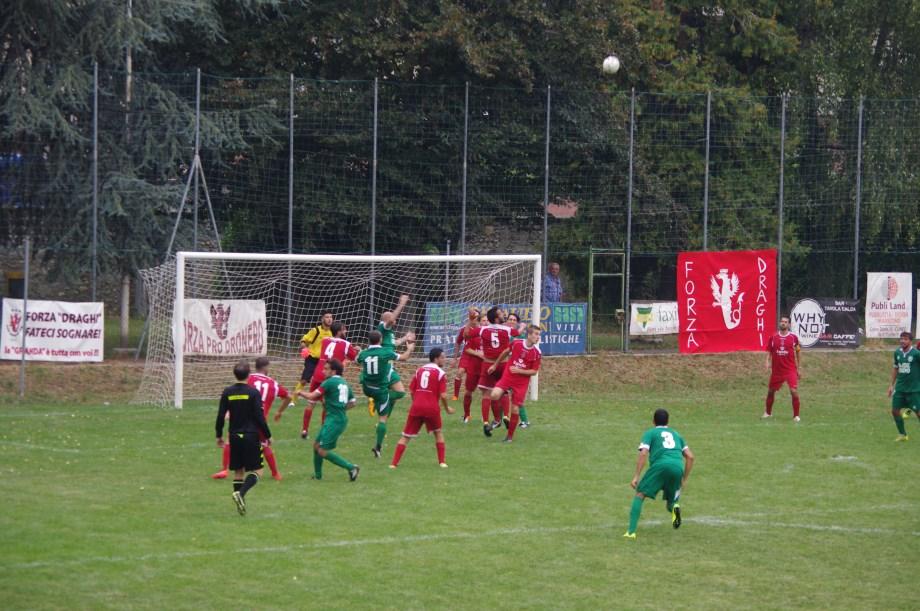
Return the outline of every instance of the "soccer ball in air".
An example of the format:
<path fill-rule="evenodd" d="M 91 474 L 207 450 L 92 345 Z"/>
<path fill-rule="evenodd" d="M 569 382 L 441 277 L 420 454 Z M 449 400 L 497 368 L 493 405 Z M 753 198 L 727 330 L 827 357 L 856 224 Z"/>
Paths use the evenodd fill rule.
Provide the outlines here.
<path fill-rule="evenodd" d="M 603 72 L 606 74 L 615 74 L 619 70 L 620 66 L 620 62 L 618 58 L 614 55 L 610 55 L 604 59 L 602 66 Z"/>

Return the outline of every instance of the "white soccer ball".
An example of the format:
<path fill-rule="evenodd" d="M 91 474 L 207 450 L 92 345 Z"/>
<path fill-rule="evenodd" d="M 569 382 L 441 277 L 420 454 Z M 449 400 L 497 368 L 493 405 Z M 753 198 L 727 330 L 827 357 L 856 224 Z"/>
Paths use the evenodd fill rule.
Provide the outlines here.
<path fill-rule="evenodd" d="M 602 65 L 603 72 L 607 74 L 614 74 L 618 71 L 620 67 L 620 61 L 616 56 L 612 55 L 605 58 Z"/>

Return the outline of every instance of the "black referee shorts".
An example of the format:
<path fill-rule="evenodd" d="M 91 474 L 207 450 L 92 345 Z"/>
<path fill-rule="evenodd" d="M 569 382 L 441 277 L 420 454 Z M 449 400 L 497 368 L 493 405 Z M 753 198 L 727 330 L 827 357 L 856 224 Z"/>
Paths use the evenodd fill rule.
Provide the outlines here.
<path fill-rule="evenodd" d="M 303 371 L 301 377 L 301 381 L 304 382 L 309 383 L 312 378 L 319 359 L 310 356 L 305 359 Z"/>
<path fill-rule="evenodd" d="M 257 433 L 232 433 L 229 435 L 230 445 L 230 458 L 229 469 L 234 470 L 243 469 L 247 471 L 254 471 L 263 468 L 262 451 L 259 434 Z"/>

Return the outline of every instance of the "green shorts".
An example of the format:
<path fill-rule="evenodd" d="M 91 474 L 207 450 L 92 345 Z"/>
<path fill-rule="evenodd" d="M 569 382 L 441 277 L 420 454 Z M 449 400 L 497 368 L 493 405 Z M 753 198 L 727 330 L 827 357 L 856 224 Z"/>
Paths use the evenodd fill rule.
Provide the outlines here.
<path fill-rule="evenodd" d="M 683 464 L 668 461 L 652 465 L 643 476 L 637 487 L 637 492 L 640 492 L 648 498 L 654 499 L 659 491 L 663 491 L 663 496 L 669 505 L 678 499 L 684 470 Z"/>
<path fill-rule="evenodd" d="M 390 373 L 388 380 L 388 384 L 391 386 L 397 382 L 401 382 L 401 378 L 395 366 L 391 366 Z"/>
<path fill-rule="evenodd" d="M 910 393 L 895 391 L 892 396 L 892 410 L 896 410 L 906 408 L 910 408 L 916 410 L 920 407 L 920 393 Z"/>
<path fill-rule="evenodd" d="M 331 418 L 327 417 L 326 421 L 324 422 L 316 439 L 316 443 L 325 450 L 331 450 L 336 448 L 338 439 L 345 430 L 347 426 L 347 419 Z"/>
<path fill-rule="evenodd" d="M 374 400 L 374 410 L 378 415 L 389 416 L 392 410 L 392 403 L 390 397 L 389 388 L 381 389 L 377 387 L 362 384 L 363 393 Z"/>

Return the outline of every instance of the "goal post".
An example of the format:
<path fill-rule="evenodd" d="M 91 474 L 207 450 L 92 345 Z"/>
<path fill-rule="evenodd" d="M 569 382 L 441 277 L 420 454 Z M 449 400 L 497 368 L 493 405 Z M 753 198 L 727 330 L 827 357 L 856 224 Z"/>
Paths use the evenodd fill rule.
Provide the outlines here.
<path fill-rule="evenodd" d="M 348 340 L 363 346 L 384 311 L 395 309 L 400 294 L 409 294 L 410 301 L 397 320 L 396 330 L 399 337 L 412 330 L 418 339 L 415 357 L 423 357 L 431 347 L 443 347 L 453 356 L 453 342 L 470 306 L 499 305 L 538 325 L 541 319 L 542 260 L 540 255 L 441 255 L 419 256 L 304 255 L 237 253 L 177 252 L 173 260 L 141 272 L 148 295 L 150 337 L 147 359 L 135 402 L 181 407 L 185 399 L 214 399 L 232 380 L 231 369 L 236 360 L 266 355 L 272 360 L 272 375 L 291 388 L 300 376 L 299 337 L 317 325 L 324 311 L 329 310 L 348 327 Z M 537 399 L 538 383 L 536 376 L 531 386 L 531 398 Z"/>

